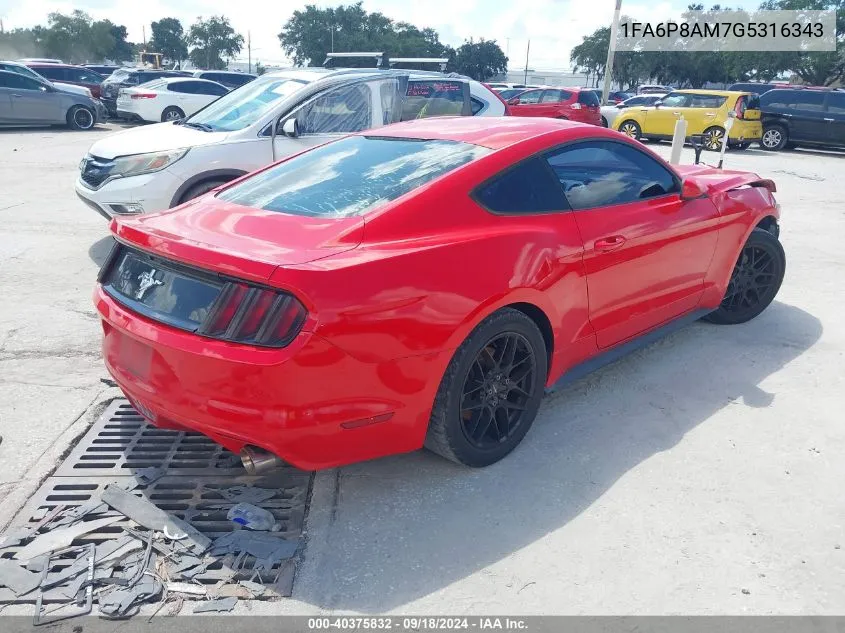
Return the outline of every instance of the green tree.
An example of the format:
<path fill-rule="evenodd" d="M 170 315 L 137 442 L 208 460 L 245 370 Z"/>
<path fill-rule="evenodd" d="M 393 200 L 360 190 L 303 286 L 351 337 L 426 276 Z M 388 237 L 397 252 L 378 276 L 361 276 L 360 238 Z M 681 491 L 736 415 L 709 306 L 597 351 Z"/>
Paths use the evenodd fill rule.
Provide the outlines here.
<path fill-rule="evenodd" d="M 187 37 L 187 43 L 193 47 L 189 54 L 189 58 L 195 66 L 211 70 L 225 69 L 227 65 L 226 60 L 230 59 L 240 52 L 243 46 L 244 38 L 234 31 L 227 17 L 222 16 L 212 16 L 206 20 L 200 17 L 191 27 Z"/>
<path fill-rule="evenodd" d="M 439 37 L 433 29 L 420 29 L 406 22 L 395 22 L 379 12 L 369 13 L 362 8 L 362 2 L 323 9 L 313 5 L 307 5 L 304 9 L 294 11 L 293 15 L 284 25 L 278 36 L 283 49 L 296 65 L 322 65 L 328 52 L 380 51 L 394 57 L 435 57 L 448 56 L 449 49 L 439 41 Z"/>
<path fill-rule="evenodd" d="M 151 22 L 151 38 L 147 49 L 153 52 L 160 52 L 169 62 L 180 63 L 188 57 L 188 51 L 183 26 L 177 18 L 164 18 Z"/>
<path fill-rule="evenodd" d="M 262 75 L 266 72 L 266 68 L 260 61 L 256 61 L 255 69 L 255 73 L 258 77 Z"/>
<path fill-rule="evenodd" d="M 114 42 L 112 49 L 105 57 L 115 62 L 120 62 L 130 60 L 134 57 L 134 45 L 127 40 L 128 34 L 127 30 L 125 26 L 111 24 L 108 20 L 104 21 L 109 23 L 109 32 Z"/>
<path fill-rule="evenodd" d="M 481 39 L 475 42 L 472 38 L 456 49 L 453 59 L 450 64 L 455 71 L 469 76 L 479 81 L 485 81 L 495 75 L 507 71 L 508 59 L 495 40 L 489 40 Z"/>

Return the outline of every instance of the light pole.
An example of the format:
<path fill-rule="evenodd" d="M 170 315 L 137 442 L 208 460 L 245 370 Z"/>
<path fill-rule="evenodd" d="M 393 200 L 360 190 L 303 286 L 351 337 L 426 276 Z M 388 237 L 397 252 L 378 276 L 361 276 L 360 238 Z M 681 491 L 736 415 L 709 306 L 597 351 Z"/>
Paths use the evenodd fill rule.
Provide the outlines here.
<path fill-rule="evenodd" d="M 615 51 L 616 47 L 616 40 L 620 18 L 622 0 L 616 0 L 615 8 L 611 30 L 606 64 L 604 78 L 601 103 L 602 105 L 606 104 L 610 90 Z"/>
<path fill-rule="evenodd" d="M 527 77 L 529 65 L 530 42 L 529 38 L 527 45 L 526 55 L 526 59 L 523 84 L 527 84 Z"/>

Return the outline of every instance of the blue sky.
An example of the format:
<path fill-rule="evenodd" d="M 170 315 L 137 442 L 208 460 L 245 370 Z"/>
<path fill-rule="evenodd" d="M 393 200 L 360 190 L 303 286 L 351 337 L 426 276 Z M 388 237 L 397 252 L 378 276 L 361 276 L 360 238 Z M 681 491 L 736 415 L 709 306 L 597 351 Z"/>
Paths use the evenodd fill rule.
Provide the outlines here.
<path fill-rule="evenodd" d="M 445 44 L 460 45 L 467 37 L 495 39 L 509 56 L 511 68 L 524 68 L 527 41 L 531 39 L 530 67 L 539 70 L 570 68 L 569 51 L 598 27 L 610 25 L 615 0 L 363 0 L 366 11 L 379 11 L 394 19 L 410 22 L 418 26 L 436 28 Z M 223 14 L 228 16 L 237 30 L 246 37 L 248 31 L 252 34 L 253 60 L 259 59 L 266 63 L 285 64 L 285 59 L 276 36 L 295 9 L 309 3 L 297 0 L 242 0 L 234 3 L 229 0 L 187 0 L 176 3 L 163 0 L 78 0 L 74 2 L 42 0 L 0 0 L 0 17 L 7 29 L 45 23 L 47 14 L 53 11 L 68 12 L 78 8 L 86 11 L 96 18 L 108 18 L 127 27 L 132 41 L 141 41 L 144 26 L 149 38 L 149 22 L 165 17 L 177 17 L 187 26 L 201 15 Z M 623 14 L 649 21 L 664 20 L 679 16 L 691 0 L 623 0 Z M 736 8 L 753 8 L 760 5 L 758 0 L 733 0 L 721 4 Z M 335 6 L 341 2 L 310 2 L 322 6 Z"/>

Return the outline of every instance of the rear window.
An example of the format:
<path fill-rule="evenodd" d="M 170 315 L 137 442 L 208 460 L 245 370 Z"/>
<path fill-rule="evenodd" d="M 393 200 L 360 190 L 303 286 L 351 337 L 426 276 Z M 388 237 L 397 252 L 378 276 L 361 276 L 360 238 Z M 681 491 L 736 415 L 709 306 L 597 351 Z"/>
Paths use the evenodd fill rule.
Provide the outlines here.
<path fill-rule="evenodd" d="M 401 119 L 402 121 L 437 116 L 459 116 L 464 112 L 465 86 L 464 82 L 448 81 L 409 81 Z"/>
<path fill-rule="evenodd" d="M 487 148 L 453 141 L 394 138 L 371 136 L 351 136 L 304 153 L 256 175 L 220 193 L 217 198 L 243 206 L 312 217 L 341 218 L 359 215 L 401 196 L 461 166 L 489 153 Z"/>
<path fill-rule="evenodd" d="M 600 104 L 599 99 L 594 92 L 590 91 L 579 91 L 578 102 L 581 104 L 588 106 L 599 106 Z"/>
<path fill-rule="evenodd" d="M 696 108 L 719 108 L 726 102 L 727 98 L 726 96 L 691 94 L 689 107 Z"/>

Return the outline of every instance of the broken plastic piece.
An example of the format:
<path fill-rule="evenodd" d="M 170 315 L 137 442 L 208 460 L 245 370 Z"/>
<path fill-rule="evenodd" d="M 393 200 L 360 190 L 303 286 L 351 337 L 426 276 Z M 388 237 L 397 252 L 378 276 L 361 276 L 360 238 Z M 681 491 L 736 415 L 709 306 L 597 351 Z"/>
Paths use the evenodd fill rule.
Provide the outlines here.
<path fill-rule="evenodd" d="M 136 470 L 134 473 L 135 478 L 140 481 L 141 484 L 146 485 L 153 483 L 165 475 L 165 469 L 158 467 L 147 467 Z"/>
<path fill-rule="evenodd" d="M 103 501 L 140 525 L 149 529 L 162 532 L 167 526 L 171 532 L 187 534 L 187 538 L 184 542 L 197 554 L 201 554 L 207 550 L 212 541 L 190 525 L 177 517 L 168 514 L 145 499 L 136 496 L 114 485 L 108 485 L 100 496 Z"/>
<path fill-rule="evenodd" d="M 166 586 L 168 593 L 178 593 L 201 596 L 207 595 L 206 588 L 202 585 L 183 582 L 168 582 Z"/>
<path fill-rule="evenodd" d="M 248 486 L 244 485 L 240 485 L 222 489 L 218 491 L 225 499 L 236 502 L 254 503 L 259 503 L 270 499 L 278 493 L 278 490 Z"/>
<path fill-rule="evenodd" d="M 225 612 L 232 611 L 235 607 L 238 601 L 238 597 L 229 597 L 215 600 L 205 601 L 197 604 L 192 613 L 215 612 Z"/>
<path fill-rule="evenodd" d="M 68 547 L 75 539 L 79 537 L 119 521 L 120 517 L 115 516 L 87 522 L 82 522 L 75 525 L 57 529 L 38 536 L 31 542 L 16 553 L 15 558 L 21 561 L 27 561 L 43 554 Z"/>
<path fill-rule="evenodd" d="M 2 549 L 15 546 L 19 544 L 24 540 L 32 536 L 35 532 L 34 528 L 27 526 L 21 526 L 9 532 L 0 539 L 0 549 Z"/>
<path fill-rule="evenodd" d="M 32 591 L 39 586 L 41 579 L 41 574 L 28 571 L 13 561 L 6 559 L 0 559 L 0 586 L 4 586 L 10 589 L 18 596 L 24 595 Z"/>

